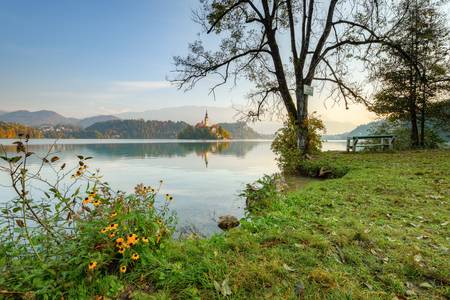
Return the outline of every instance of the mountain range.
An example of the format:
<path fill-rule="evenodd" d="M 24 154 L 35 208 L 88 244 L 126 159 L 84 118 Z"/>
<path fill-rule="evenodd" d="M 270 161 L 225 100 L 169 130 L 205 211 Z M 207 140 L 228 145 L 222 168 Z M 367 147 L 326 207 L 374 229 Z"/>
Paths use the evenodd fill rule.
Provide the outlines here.
<path fill-rule="evenodd" d="M 32 112 L 25 110 L 18 110 L 20 111 L 6 112 L 0 112 L 0 121 L 12 123 L 17 123 L 34 127 L 46 125 L 71 125 L 78 126 L 82 128 L 88 127 L 98 122 L 113 120 L 118 120 L 119 118 L 115 116 L 109 115 L 100 115 L 81 119 L 65 117 L 53 111 L 43 110 Z"/>

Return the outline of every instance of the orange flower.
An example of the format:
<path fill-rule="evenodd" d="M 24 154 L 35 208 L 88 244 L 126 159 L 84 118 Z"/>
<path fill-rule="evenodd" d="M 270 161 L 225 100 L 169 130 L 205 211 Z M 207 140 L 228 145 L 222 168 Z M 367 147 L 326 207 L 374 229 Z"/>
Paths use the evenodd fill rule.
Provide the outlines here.
<path fill-rule="evenodd" d="M 116 239 L 116 243 L 118 244 L 122 244 L 124 241 L 125 240 L 121 237 L 120 237 Z"/>
<path fill-rule="evenodd" d="M 120 267 L 120 271 L 121 273 L 125 273 L 127 271 L 127 267 L 125 265 L 121 265 Z"/>
<path fill-rule="evenodd" d="M 136 260 L 135 261 L 139 259 L 139 255 L 137 253 L 133 253 L 132 258 L 131 256 L 132 260 Z"/>
<path fill-rule="evenodd" d="M 138 238 L 136 234 L 129 234 L 127 237 L 127 243 L 129 246 L 133 246 L 133 245 L 137 244 L 138 240 L 136 239 Z"/>
<path fill-rule="evenodd" d="M 91 261 L 88 266 L 89 271 L 90 270 L 94 270 L 96 268 L 97 264 L 97 262 L 93 261 Z"/>
<path fill-rule="evenodd" d="M 83 205 L 86 205 L 92 201 L 92 199 L 88 197 L 86 197 L 82 202 Z"/>
<path fill-rule="evenodd" d="M 115 237 L 115 233 L 113 232 L 112 231 L 109 235 L 109 238 L 114 238 Z"/>

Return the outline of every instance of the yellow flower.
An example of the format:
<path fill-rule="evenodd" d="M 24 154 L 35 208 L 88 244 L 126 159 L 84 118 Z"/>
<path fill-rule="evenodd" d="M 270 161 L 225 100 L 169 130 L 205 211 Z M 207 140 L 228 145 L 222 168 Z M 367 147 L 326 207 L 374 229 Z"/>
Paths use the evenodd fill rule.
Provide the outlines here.
<path fill-rule="evenodd" d="M 97 264 L 97 262 L 93 261 L 91 261 L 88 266 L 89 271 L 90 270 L 94 270 L 96 268 Z"/>
<path fill-rule="evenodd" d="M 120 237 L 116 239 L 116 243 L 118 244 L 122 244 L 124 241 L 125 240 L 121 237 Z"/>
<path fill-rule="evenodd" d="M 112 212 L 110 216 L 112 218 L 116 217 L 117 215 L 117 213 L 116 212 Z"/>
<path fill-rule="evenodd" d="M 132 258 L 131 256 L 132 260 L 136 260 L 135 261 L 139 259 L 139 255 L 137 253 L 133 253 Z"/>
<path fill-rule="evenodd" d="M 103 234 L 106 233 L 108 230 L 108 228 L 103 228 L 99 231 Z"/>
<path fill-rule="evenodd" d="M 125 248 L 121 247 L 118 249 L 118 253 L 123 254 L 125 252 Z"/>
<path fill-rule="evenodd" d="M 146 237 L 142 237 L 141 239 L 143 243 L 148 243 L 149 241 L 150 240 Z"/>
<path fill-rule="evenodd" d="M 120 271 L 121 273 L 125 273 L 127 269 L 128 268 L 124 265 L 121 265 L 120 267 Z"/>
<path fill-rule="evenodd" d="M 97 200 L 96 199 L 93 203 L 94 206 L 99 206 L 101 203 L 101 201 Z"/>
<path fill-rule="evenodd" d="M 114 238 L 115 237 L 115 233 L 113 232 L 112 231 L 109 235 L 109 238 Z"/>
<path fill-rule="evenodd" d="M 109 225 L 110 230 L 116 230 L 118 228 L 118 224 L 116 223 L 112 224 Z"/>
<path fill-rule="evenodd" d="M 88 197 L 87 197 L 83 200 L 82 204 L 85 205 L 86 205 L 92 201 L 92 199 Z"/>
<path fill-rule="evenodd" d="M 161 219 L 157 219 L 156 222 L 158 225 L 162 225 L 162 220 Z"/>

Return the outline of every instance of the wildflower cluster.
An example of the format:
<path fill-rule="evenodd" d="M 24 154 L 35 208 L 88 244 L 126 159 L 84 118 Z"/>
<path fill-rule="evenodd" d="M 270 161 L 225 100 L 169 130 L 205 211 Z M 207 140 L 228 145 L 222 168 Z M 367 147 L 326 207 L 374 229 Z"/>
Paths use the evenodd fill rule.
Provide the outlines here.
<path fill-rule="evenodd" d="M 114 196 L 104 196 L 111 195 L 110 191 L 94 189 L 88 192 L 82 203 L 82 208 L 85 212 L 86 220 L 80 225 L 80 233 L 92 237 L 91 246 L 95 252 L 88 252 L 87 267 L 88 271 L 99 270 L 107 271 L 115 270 L 123 274 L 131 270 L 144 257 L 148 257 L 154 250 L 158 248 L 163 239 L 170 236 L 172 229 L 173 216 L 169 216 L 168 203 L 173 200 L 173 196 L 168 194 L 164 195 L 164 201 L 155 209 L 155 201 L 161 185 L 156 189 L 140 184 L 135 187 L 135 194 L 128 196 L 120 192 Z M 92 261 L 96 262 L 95 267 L 90 266 Z"/>
<path fill-rule="evenodd" d="M 13 143 L 12 151 L 0 147 L 0 172 L 5 172 L 17 194 L 15 198 L 0 209 L 0 287 L 10 286 L 16 289 L 38 291 L 36 295 L 50 295 L 54 298 L 66 298 L 66 291 L 61 287 L 74 286 L 81 282 L 104 294 L 117 295 L 118 287 L 116 280 L 118 276 L 133 272 L 135 268 L 155 257 L 164 240 L 170 238 L 175 218 L 169 211 L 168 205 L 173 196 L 165 195 L 159 196 L 162 180 L 156 189 L 142 184 L 137 185 L 133 194 L 115 192 L 103 181 L 99 171 L 90 170 L 85 162 L 92 157 L 77 156 L 78 160 L 76 166 L 70 166 L 59 158 L 54 144 L 42 158 L 28 149 L 28 137 Z M 35 183 L 51 187 L 41 196 L 30 193 L 30 186 Z M 47 167 L 56 177 L 53 182 L 41 176 L 41 171 Z M 29 166 L 30 157 L 39 162 L 36 166 Z M 45 269 L 45 281 L 41 278 Z M 105 284 L 102 280 L 110 282 Z"/>

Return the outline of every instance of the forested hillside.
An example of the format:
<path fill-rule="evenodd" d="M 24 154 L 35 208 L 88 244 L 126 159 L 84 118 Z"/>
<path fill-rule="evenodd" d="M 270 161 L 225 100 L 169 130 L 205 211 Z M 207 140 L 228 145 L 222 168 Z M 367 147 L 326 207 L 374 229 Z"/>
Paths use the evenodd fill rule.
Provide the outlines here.
<path fill-rule="evenodd" d="M 153 138 L 155 139 L 162 138 L 166 139 L 177 138 L 178 133 L 188 126 L 188 124 L 184 122 L 162 121 L 127 120 L 113 120 L 109 121 L 96 123 L 86 128 L 85 131 L 97 134 L 97 138 L 140 138 L 149 139 Z"/>
<path fill-rule="evenodd" d="M 31 138 L 42 138 L 43 134 L 40 130 L 20 124 L 15 123 L 11 123 L 1 122 L 0 120 L 0 138 L 17 138 L 19 134 L 24 134 L 24 135 L 28 134 Z"/>

